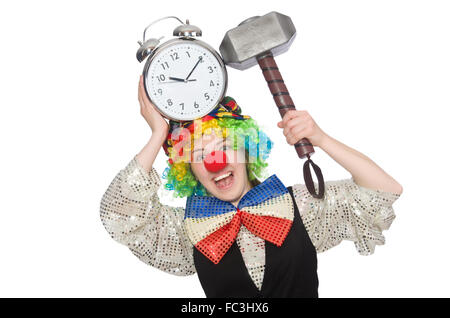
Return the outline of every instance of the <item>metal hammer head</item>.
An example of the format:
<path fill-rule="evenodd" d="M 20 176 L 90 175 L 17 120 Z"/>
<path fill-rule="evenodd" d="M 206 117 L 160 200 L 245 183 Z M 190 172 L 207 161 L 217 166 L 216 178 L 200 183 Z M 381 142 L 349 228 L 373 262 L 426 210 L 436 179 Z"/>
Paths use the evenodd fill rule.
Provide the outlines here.
<path fill-rule="evenodd" d="M 250 18 L 244 21 L 235 28 L 228 31 L 225 36 L 219 48 L 222 56 L 226 64 L 232 67 L 240 70 L 244 70 L 258 64 L 258 58 L 267 54 L 278 55 L 287 51 L 295 38 L 296 30 L 290 17 L 276 12 L 271 12 L 263 16 Z"/>

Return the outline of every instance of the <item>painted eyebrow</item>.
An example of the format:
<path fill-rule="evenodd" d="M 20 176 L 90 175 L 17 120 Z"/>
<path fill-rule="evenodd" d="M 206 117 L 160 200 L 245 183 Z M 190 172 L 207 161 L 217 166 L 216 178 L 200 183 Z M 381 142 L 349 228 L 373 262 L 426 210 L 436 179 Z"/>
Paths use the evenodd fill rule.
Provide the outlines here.
<path fill-rule="evenodd" d="M 219 141 L 214 145 L 216 146 L 220 144 L 221 143 L 225 143 L 228 141 L 225 139 L 223 139 Z M 197 149 L 192 152 L 192 154 L 193 154 L 198 151 L 202 150 L 203 152 L 204 148 L 200 148 L 202 149 Z"/>

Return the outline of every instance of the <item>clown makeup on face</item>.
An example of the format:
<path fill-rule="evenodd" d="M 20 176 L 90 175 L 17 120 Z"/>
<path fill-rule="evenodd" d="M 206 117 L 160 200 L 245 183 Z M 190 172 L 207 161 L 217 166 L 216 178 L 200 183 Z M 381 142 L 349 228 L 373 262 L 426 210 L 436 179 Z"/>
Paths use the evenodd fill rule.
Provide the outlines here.
<path fill-rule="evenodd" d="M 266 161 L 272 148 L 272 142 L 253 119 L 249 118 L 241 119 L 222 117 L 220 118 L 202 118 L 183 125 L 173 124 L 172 128 L 164 145 L 164 149 L 169 158 L 167 162 L 168 166 L 161 177 L 168 180 L 164 186 L 168 190 L 172 190 L 175 197 L 188 197 L 192 195 L 216 196 L 220 199 L 230 202 L 236 201 L 250 188 L 256 186 L 261 182 L 257 178 L 266 178 L 265 169 L 268 165 Z M 226 157 L 228 163 L 220 165 L 204 166 L 204 162 L 209 162 L 211 151 L 217 151 L 216 155 Z M 219 175 L 220 172 L 231 172 L 232 175 Z M 220 177 L 233 177 L 222 181 Z M 223 137 L 228 138 L 224 144 Z M 227 184 L 233 178 L 233 183 Z"/>
<path fill-rule="evenodd" d="M 245 153 L 245 149 L 239 146 L 237 150 L 233 150 L 233 139 L 224 137 L 217 135 L 214 131 L 209 134 L 204 134 L 194 145 L 190 163 L 191 169 L 196 178 L 206 189 L 210 194 L 224 201 L 232 202 L 235 206 L 244 194 L 252 188 L 252 186 L 248 178 L 246 166 Z M 215 157 L 216 161 L 211 164 L 212 155 L 215 153 L 220 155 Z M 221 152 L 225 153 L 226 157 L 225 162 L 222 162 L 223 155 Z"/>

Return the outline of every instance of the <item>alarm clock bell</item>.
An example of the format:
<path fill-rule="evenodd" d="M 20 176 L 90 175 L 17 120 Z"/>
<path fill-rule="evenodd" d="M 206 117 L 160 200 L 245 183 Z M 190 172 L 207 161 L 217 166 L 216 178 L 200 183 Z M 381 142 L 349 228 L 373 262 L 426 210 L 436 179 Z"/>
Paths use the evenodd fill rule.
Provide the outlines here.
<path fill-rule="evenodd" d="M 154 50 L 160 43 L 161 39 L 165 37 L 160 37 L 159 39 L 151 38 L 145 41 L 145 35 L 149 27 L 160 21 L 167 19 L 173 18 L 177 20 L 183 24 L 176 27 L 173 32 L 173 36 L 184 37 L 198 37 L 202 36 L 202 32 L 200 28 L 194 25 L 190 24 L 188 19 L 186 19 L 186 23 L 184 23 L 178 18 L 174 16 L 169 16 L 154 21 L 150 24 L 144 29 L 143 37 L 143 41 L 137 41 L 140 46 L 136 54 L 136 58 L 140 63 L 144 61 Z"/>

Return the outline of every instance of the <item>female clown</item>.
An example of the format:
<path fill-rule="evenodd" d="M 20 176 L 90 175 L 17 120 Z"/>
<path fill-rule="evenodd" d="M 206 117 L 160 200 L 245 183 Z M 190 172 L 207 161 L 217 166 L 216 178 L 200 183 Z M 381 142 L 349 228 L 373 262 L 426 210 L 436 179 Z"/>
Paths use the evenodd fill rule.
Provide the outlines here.
<path fill-rule="evenodd" d="M 325 182 L 325 199 L 313 198 L 303 183 L 286 187 L 275 174 L 262 181 L 272 143 L 250 116 L 242 115 L 240 108 L 232 98 L 225 97 L 214 111 L 200 119 L 180 124 L 172 122 L 168 124 L 147 98 L 141 77 L 138 94 L 142 115 L 152 130 L 151 138 L 145 146 L 113 180 L 101 199 L 100 214 L 103 225 L 114 240 L 125 245 L 143 262 L 174 275 L 191 275 L 196 273 L 207 297 L 318 297 L 317 254 L 338 245 L 343 240 L 353 241 L 359 254 L 368 255 L 373 253 L 376 245 L 384 244 L 383 230 L 387 230 L 395 217 L 392 205 L 402 193 L 402 186 L 366 156 L 336 140 L 322 131 L 306 111 L 289 111 L 278 124 L 290 146 L 307 137 L 313 145 L 322 149 L 353 176 L 349 179 Z M 175 196 L 187 198 L 185 208 L 164 205 L 159 200 L 157 192 L 162 182 L 152 164 L 162 146 L 169 157 L 168 167 L 164 173 L 165 189 L 173 191 Z"/>

